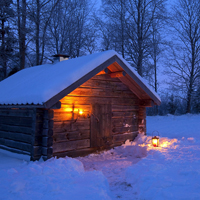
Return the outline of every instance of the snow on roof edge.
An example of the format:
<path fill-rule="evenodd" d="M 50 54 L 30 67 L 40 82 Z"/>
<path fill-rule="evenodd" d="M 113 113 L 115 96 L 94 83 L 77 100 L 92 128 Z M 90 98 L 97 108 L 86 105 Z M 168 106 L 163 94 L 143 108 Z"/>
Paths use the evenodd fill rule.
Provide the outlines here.
<path fill-rule="evenodd" d="M 140 76 L 137 72 L 121 55 L 116 52 L 116 54 L 124 63 L 138 78 L 149 90 L 161 103 L 161 100 L 159 96 L 154 90 L 147 82 L 147 80 Z"/>

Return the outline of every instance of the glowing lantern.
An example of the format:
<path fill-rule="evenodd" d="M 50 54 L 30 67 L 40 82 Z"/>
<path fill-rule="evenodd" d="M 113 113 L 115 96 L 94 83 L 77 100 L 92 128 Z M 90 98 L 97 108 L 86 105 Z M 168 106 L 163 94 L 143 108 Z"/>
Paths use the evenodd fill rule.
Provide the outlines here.
<path fill-rule="evenodd" d="M 154 147 L 158 147 L 159 145 L 159 132 L 157 131 L 153 131 L 152 134 L 152 144 Z M 157 135 L 158 136 L 153 136 L 153 135 Z"/>
<path fill-rule="evenodd" d="M 153 136 L 152 139 L 152 144 L 154 147 L 158 147 L 159 143 L 159 137 L 157 136 Z"/>

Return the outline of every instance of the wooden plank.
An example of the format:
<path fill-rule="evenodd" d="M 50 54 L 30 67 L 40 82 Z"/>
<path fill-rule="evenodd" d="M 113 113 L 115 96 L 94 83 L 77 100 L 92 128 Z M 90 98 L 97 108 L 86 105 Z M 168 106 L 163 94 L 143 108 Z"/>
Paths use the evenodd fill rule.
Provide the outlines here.
<path fill-rule="evenodd" d="M 97 152 L 99 150 L 96 148 L 86 148 L 84 149 L 83 149 L 72 151 L 63 152 L 53 153 L 53 156 L 55 156 L 59 158 L 60 157 L 64 157 L 68 156 L 72 157 L 85 156 L 89 154 Z"/>
<path fill-rule="evenodd" d="M 42 137 L 42 146 L 45 147 L 51 147 L 53 144 L 53 138 L 51 137 Z"/>
<path fill-rule="evenodd" d="M 138 114 L 139 117 L 144 118 L 146 117 L 146 108 L 145 107 L 141 107 L 140 105 L 139 109 Z"/>
<path fill-rule="evenodd" d="M 124 97 L 135 98 L 135 96 L 132 91 L 128 90 L 117 90 L 117 88 L 112 88 L 114 89 L 108 88 L 93 88 L 95 89 L 87 88 L 78 88 L 76 89 L 67 95 L 68 96 L 86 96 L 84 97 L 91 96 L 98 97 L 98 96 L 102 97 L 103 96 L 104 98 L 109 97 L 117 97 L 122 96 Z"/>
<path fill-rule="evenodd" d="M 73 121 L 68 121 L 56 122 L 55 120 L 54 124 L 54 128 L 53 129 L 54 133 L 67 132 L 73 131 L 86 130 L 90 129 L 90 119 L 86 119 L 84 120 L 77 120 L 77 121 L 73 123 Z"/>
<path fill-rule="evenodd" d="M 80 110 L 78 111 L 78 110 L 74 112 L 64 112 L 63 110 L 60 112 L 55 112 L 53 120 L 56 122 L 63 121 L 67 121 L 76 122 L 77 120 L 81 121 L 86 120 L 90 117 L 91 111 L 82 110 L 82 109 Z M 79 111 L 83 111 L 82 112 L 82 114 L 80 114 Z"/>
<path fill-rule="evenodd" d="M 107 80 L 95 79 L 91 79 L 81 85 L 80 88 L 88 88 L 93 89 L 98 88 L 96 89 L 101 88 L 107 88 L 119 90 L 123 90 L 126 91 L 124 90 L 130 91 L 130 89 L 123 83 L 118 79 L 114 81 L 111 79 L 112 80 L 106 79 Z"/>
<path fill-rule="evenodd" d="M 112 118 L 112 127 L 126 127 L 136 125 L 137 127 L 138 123 L 138 119 L 137 118 L 133 119 L 135 118 Z"/>
<path fill-rule="evenodd" d="M 133 80 L 129 78 L 127 78 L 128 76 L 127 74 L 126 77 L 119 77 L 120 80 L 128 87 L 129 87 L 132 92 L 140 99 L 141 99 L 144 92 L 144 91 L 140 89 L 140 88 L 136 83 L 134 86 Z"/>
<path fill-rule="evenodd" d="M 54 117 L 54 119 L 53 120 L 58 122 L 61 121 L 72 121 L 70 122 L 75 121 L 73 122 L 77 121 L 77 119 L 80 121 L 87 120 L 87 118 L 89 118 L 91 114 L 91 110 L 77 109 L 73 112 L 68 112 L 63 109 L 58 112 L 55 112 Z"/>
<path fill-rule="evenodd" d="M 5 145 L 5 138 L 0 138 L 0 145 Z"/>
<path fill-rule="evenodd" d="M 112 127 L 112 133 L 113 135 L 116 134 L 128 133 L 138 130 L 138 126 L 136 125 L 131 125 L 133 126 L 128 127 L 130 126 L 125 127 L 127 126 L 120 126 L 122 127 L 116 126 L 118 127 Z"/>
<path fill-rule="evenodd" d="M 79 119 L 74 123 L 72 123 L 71 127 L 71 131 L 75 131 L 84 130 L 90 129 L 90 119 L 88 118 L 84 120 L 79 120 Z"/>
<path fill-rule="evenodd" d="M 24 117 L 32 117 L 33 113 L 33 110 L 25 109 L 1 109 L 0 112 L 0 116 L 9 116 Z"/>
<path fill-rule="evenodd" d="M 31 156 L 30 160 L 32 161 L 35 161 L 40 159 L 42 154 L 42 147 L 40 146 L 34 146 L 32 147 Z"/>
<path fill-rule="evenodd" d="M 63 132 L 67 132 L 71 131 L 71 121 L 62 121 L 58 122 L 54 121 L 54 125 L 53 132 L 56 133 Z"/>
<path fill-rule="evenodd" d="M 124 71 L 117 71 L 119 72 L 115 72 L 109 73 L 109 74 L 111 78 L 115 78 L 122 77 L 126 75 L 126 72 Z"/>
<path fill-rule="evenodd" d="M 12 125 L 0 124 L 0 130 L 5 131 L 11 132 L 22 133 L 31 135 L 33 131 L 34 130 L 30 127 L 15 126 Z"/>
<path fill-rule="evenodd" d="M 37 136 L 42 135 L 43 129 L 43 123 L 39 122 L 41 123 L 38 123 L 34 125 L 34 124 L 33 122 L 33 127 L 36 126 L 33 132 L 34 135 Z"/>
<path fill-rule="evenodd" d="M 15 153 L 27 155 L 30 155 L 31 153 L 27 151 L 25 151 L 18 149 L 13 148 L 2 145 L 0 145 L 0 149 L 2 149 Z"/>
<path fill-rule="evenodd" d="M 136 132 L 127 133 L 115 135 L 113 135 L 113 140 L 114 144 L 118 143 L 122 143 L 121 144 L 125 142 L 125 141 L 129 139 L 130 140 L 134 140 L 135 138 L 138 134 L 137 130 Z"/>
<path fill-rule="evenodd" d="M 74 96 L 68 96 L 64 97 L 61 101 L 62 101 L 62 105 L 65 104 L 67 105 L 76 104 L 74 105 L 79 104 L 91 104 L 95 103 L 99 102 L 97 103 L 102 103 L 106 104 L 107 103 L 111 103 L 112 99 L 113 98 L 95 97 L 90 97 Z"/>
<path fill-rule="evenodd" d="M 129 112 L 130 111 L 125 111 L 123 112 L 113 112 L 112 111 L 113 115 L 112 114 L 113 118 L 118 117 L 132 117 L 137 116 L 137 111 L 133 111 Z"/>
<path fill-rule="evenodd" d="M 0 116 L 0 124 L 12 125 L 16 126 L 31 127 L 32 127 L 32 118 L 23 117 L 7 116 Z"/>
<path fill-rule="evenodd" d="M 111 78 L 109 74 L 100 74 L 102 75 L 94 76 L 90 79 L 95 80 L 102 80 L 114 82 L 122 82 L 117 78 Z"/>
<path fill-rule="evenodd" d="M 76 122 L 77 120 L 81 121 L 86 120 L 90 117 L 91 113 L 90 111 L 81 110 L 82 112 L 82 114 L 81 114 L 77 112 L 68 114 L 70 113 L 66 112 L 59 112 L 55 113 L 55 116 L 53 120 L 56 122 L 63 121 L 67 121 Z"/>
<path fill-rule="evenodd" d="M 86 102 L 86 104 L 81 104 L 83 105 L 77 104 L 72 104 L 74 103 L 69 104 L 65 104 L 63 101 L 61 108 L 61 109 L 53 111 L 55 112 L 53 113 L 65 112 L 69 112 L 69 113 L 73 111 L 74 108 L 74 112 L 78 112 L 78 110 L 82 110 L 86 112 L 89 111 L 91 111 L 91 106 L 90 104 Z"/>
<path fill-rule="evenodd" d="M 113 104 L 120 105 L 139 105 L 139 103 L 138 99 L 134 98 L 123 98 L 123 96 L 113 97 L 106 97 L 108 98 L 102 97 L 91 97 L 73 96 L 67 96 L 61 100 L 62 102 L 62 104 L 69 104 L 69 105 L 73 103 L 76 104 L 96 104 L 94 103 L 103 104 L 110 104 L 115 105 Z"/>
<path fill-rule="evenodd" d="M 42 136 L 49 136 L 47 137 L 53 136 L 53 130 L 51 129 L 43 129 L 42 132 Z"/>
<path fill-rule="evenodd" d="M 42 155 L 46 156 L 51 157 L 53 153 L 53 148 L 51 147 L 42 147 Z"/>
<path fill-rule="evenodd" d="M 103 70 L 98 73 L 97 75 L 107 74 L 109 70 L 107 68 Z"/>
<path fill-rule="evenodd" d="M 67 151 L 79 149 L 85 148 L 89 148 L 90 146 L 90 141 L 89 139 L 85 139 L 83 140 L 71 141 L 67 142 L 55 143 L 53 143 L 53 154 L 55 153 Z"/>
<path fill-rule="evenodd" d="M 52 120 L 44 119 L 43 124 L 43 128 L 46 129 L 52 129 L 53 127 L 54 121 Z"/>
<path fill-rule="evenodd" d="M 69 120 L 73 121 L 73 112 L 55 112 L 54 115 L 54 119 L 53 117 L 54 122 L 64 121 L 68 121 Z"/>
<path fill-rule="evenodd" d="M 112 111 L 117 111 L 121 112 L 126 111 L 138 111 L 139 110 L 139 106 L 135 105 L 112 105 Z"/>
<path fill-rule="evenodd" d="M 52 119 L 54 118 L 54 110 L 51 110 L 47 109 L 49 110 L 44 110 L 44 113 L 43 118 L 45 119 L 49 119 L 47 120 Z M 60 103 L 61 105 L 61 102 Z"/>
<path fill-rule="evenodd" d="M 10 132 L 2 131 L 0 129 L 0 137 L 2 138 L 9 139 L 17 141 L 25 142 L 31 144 L 32 142 L 32 135 L 30 135 L 19 133 Z"/>
<path fill-rule="evenodd" d="M 74 140 L 89 139 L 90 137 L 90 130 L 82 130 L 78 131 L 68 132 L 54 133 L 53 138 L 54 143 L 59 142 L 70 141 Z"/>
<path fill-rule="evenodd" d="M 146 99 L 148 100 L 141 100 L 140 102 L 140 106 L 147 107 L 153 107 L 155 105 L 154 102 L 150 99 Z"/>
<path fill-rule="evenodd" d="M 115 72 L 122 71 L 123 70 L 121 66 L 115 61 L 115 62 L 108 67 L 109 71 L 111 72 Z"/>
<path fill-rule="evenodd" d="M 42 152 L 42 147 L 40 146 L 33 146 L 32 149 L 32 153 L 31 151 L 32 155 L 37 156 L 41 156 Z"/>
<path fill-rule="evenodd" d="M 17 141 L 7 139 L 1 138 L 0 139 L 0 144 L 3 145 L 13 148 L 19 149 L 25 151 L 31 152 L 32 148 L 32 145 L 30 144 Z"/>

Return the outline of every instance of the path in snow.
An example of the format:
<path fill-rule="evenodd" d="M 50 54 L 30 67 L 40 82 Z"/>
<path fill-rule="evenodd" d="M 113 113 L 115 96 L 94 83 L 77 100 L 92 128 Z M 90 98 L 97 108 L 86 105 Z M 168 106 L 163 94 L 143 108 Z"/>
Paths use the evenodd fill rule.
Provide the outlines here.
<path fill-rule="evenodd" d="M 114 197 L 119 198 L 123 197 L 123 199 L 132 199 L 132 197 L 130 197 L 131 190 L 131 186 L 127 183 L 125 179 L 126 175 L 126 168 L 135 164 L 139 161 L 141 160 L 141 158 L 146 156 L 147 154 L 146 147 L 142 147 L 138 146 L 135 141 L 131 146 L 131 142 L 126 142 L 126 144 L 108 151 L 104 151 L 103 153 L 97 154 L 92 154 L 88 156 L 84 157 L 79 157 L 78 160 L 80 160 L 83 164 L 86 170 L 90 171 L 95 170 L 102 171 L 105 176 L 107 177 L 110 187 L 111 190 L 114 194 L 113 199 L 116 198 Z"/>
<path fill-rule="evenodd" d="M 137 199 L 167 199 L 176 197 L 176 199 L 182 199 L 186 198 L 195 199 L 200 199 L 200 194 L 195 194 L 200 188 L 200 170 L 197 170 L 197 167 L 200 163 L 200 115 L 195 115 L 173 116 L 169 115 L 164 117 L 147 117 L 147 136 L 140 137 L 132 143 L 128 142 L 124 145 L 102 153 L 98 155 L 94 154 L 78 159 L 83 163 L 86 170 L 97 170 L 102 171 L 107 178 L 113 195 L 113 199 L 124 199 L 128 200 Z M 151 135 L 154 130 L 159 131 L 160 135 L 165 137 L 160 137 L 160 147 L 158 148 L 151 147 Z M 191 185 L 190 191 L 182 195 L 182 189 L 186 187 L 186 192 L 189 185 Z M 164 175 L 164 183 L 160 179 L 160 175 Z M 169 188 L 173 192 L 167 192 Z M 154 176 L 150 175 L 155 172 Z M 156 192 L 159 195 L 155 196 Z"/>

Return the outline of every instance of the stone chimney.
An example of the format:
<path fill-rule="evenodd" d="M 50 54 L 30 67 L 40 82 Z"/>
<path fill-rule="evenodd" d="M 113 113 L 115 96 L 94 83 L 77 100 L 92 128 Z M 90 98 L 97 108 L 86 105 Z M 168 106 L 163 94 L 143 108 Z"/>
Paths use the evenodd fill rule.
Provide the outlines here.
<path fill-rule="evenodd" d="M 66 60 L 68 60 L 70 56 L 65 54 L 56 54 L 51 57 L 55 58 L 53 59 L 54 61 L 54 63 L 60 62 Z"/>

